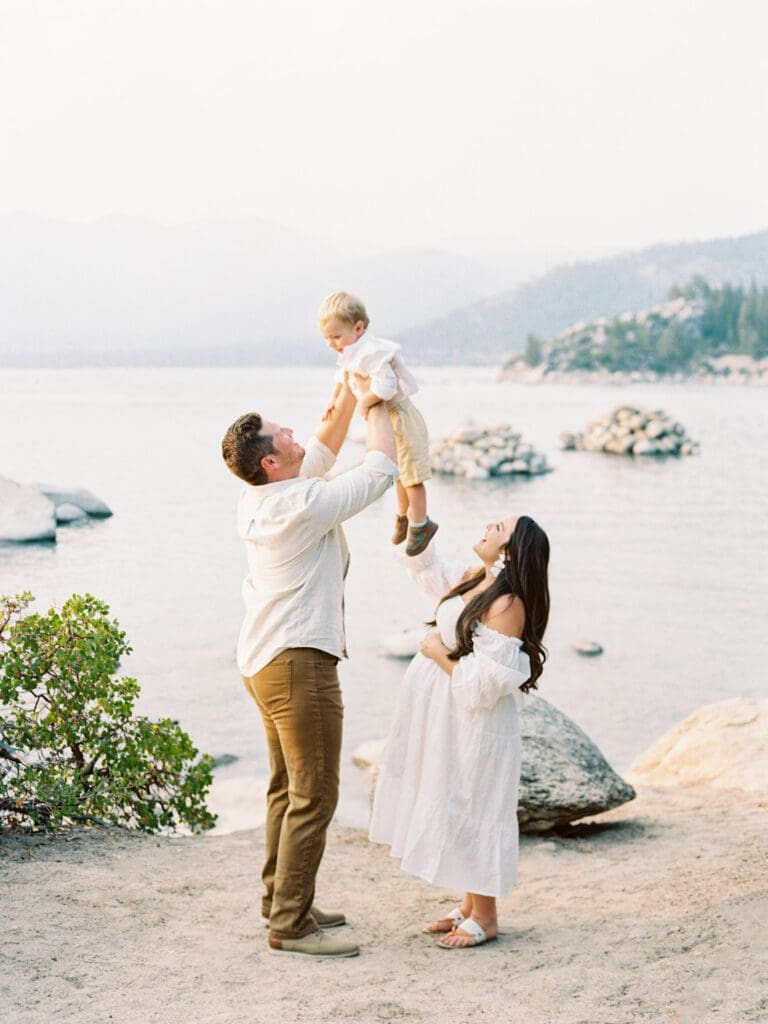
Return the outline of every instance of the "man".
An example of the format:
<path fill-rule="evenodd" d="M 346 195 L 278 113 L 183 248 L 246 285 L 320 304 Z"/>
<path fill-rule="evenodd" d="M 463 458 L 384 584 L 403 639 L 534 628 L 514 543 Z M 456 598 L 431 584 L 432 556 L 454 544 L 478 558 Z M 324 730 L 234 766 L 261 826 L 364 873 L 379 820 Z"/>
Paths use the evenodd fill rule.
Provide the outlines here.
<path fill-rule="evenodd" d="M 344 914 L 325 914 L 313 905 L 316 875 L 324 849 L 326 832 L 337 804 L 343 709 L 336 665 L 346 655 L 343 616 L 343 589 L 349 554 L 340 524 L 379 498 L 397 477 L 394 439 L 386 406 L 381 402 L 367 410 L 367 452 L 362 464 L 330 480 L 326 479 L 345 437 L 357 400 L 346 385 L 342 394 L 305 449 L 293 440 L 293 431 L 252 413 L 240 417 L 228 430 L 222 442 L 222 455 L 232 472 L 246 482 L 238 507 L 238 530 L 246 543 L 249 571 L 243 587 L 246 612 L 238 644 L 238 664 L 247 689 L 261 710 L 270 758 L 262 914 L 268 920 L 270 952 L 325 957 L 355 956 L 360 950 L 354 943 L 330 936 L 323 930 L 345 923 Z"/>

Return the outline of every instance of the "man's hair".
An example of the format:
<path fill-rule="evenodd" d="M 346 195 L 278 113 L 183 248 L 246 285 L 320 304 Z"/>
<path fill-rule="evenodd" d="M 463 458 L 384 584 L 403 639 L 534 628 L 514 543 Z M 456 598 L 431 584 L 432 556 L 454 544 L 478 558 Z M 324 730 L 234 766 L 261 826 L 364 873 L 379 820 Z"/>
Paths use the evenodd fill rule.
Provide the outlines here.
<path fill-rule="evenodd" d="M 318 312 L 318 321 L 322 327 L 335 317 L 353 325 L 359 321 L 363 322 L 365 329 L 369 324 L 369 318 L 364 304 L 359 298 L 347 292 L 339 291 L 331 294 L 324 299 Z"/>
<path fill-rule="evenodd" d="M 272 435 L 263 435 L 259 433 L 262 426 L 262 417 L 257 413 L 248 413 L 241 416 L 228 428 L 222 441 L 222 455 L 227 466 L 237 477 L 252 485 L 260 485 L 268 483 L 268 477 L 261 463 L 262 458 L 274 452 Z"/>

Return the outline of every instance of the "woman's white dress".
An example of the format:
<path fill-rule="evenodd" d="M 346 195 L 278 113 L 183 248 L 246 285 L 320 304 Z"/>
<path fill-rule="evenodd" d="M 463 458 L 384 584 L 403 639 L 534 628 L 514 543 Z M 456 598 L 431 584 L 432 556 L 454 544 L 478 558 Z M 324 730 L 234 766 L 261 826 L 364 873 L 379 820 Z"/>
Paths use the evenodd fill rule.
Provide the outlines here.
<path fill-rule="evenodd" d="M 433 661 L 417 654 L 406 671 L 375 792 L 370 832 L 371 841 L 390 845 L 392 856 L 400 858 L 402 869 L 435 885 L 490 896 L 505 896 L 517 878 L 518 843 L 517 804 L 521 758 L 519 712 L 525 696 L 518 687 L 530 677 L 530 664 L 519 639 L 509 638 L 479 623 L 473 638 L 474 652 L 461 658 L 450 677 Z M 440 562 L 431 544 L 422 555 L 409 559 L 410 574 L 425 593 L 436 602 L 462 578 L 468 569 L 465 564 Z M 464 606 L 460 595 L 442 604 L 437 613 L 437 625 L 445 645 L 455 647 L 455 624 Z"/>

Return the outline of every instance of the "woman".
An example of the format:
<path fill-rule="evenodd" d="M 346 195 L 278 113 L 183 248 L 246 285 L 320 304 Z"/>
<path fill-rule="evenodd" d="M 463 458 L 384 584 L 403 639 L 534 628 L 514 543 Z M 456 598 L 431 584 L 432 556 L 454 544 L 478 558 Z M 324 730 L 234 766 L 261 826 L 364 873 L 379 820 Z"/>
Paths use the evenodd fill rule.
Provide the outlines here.
<path fill-rule="evenodd" d="M 390 845 L 404 870 L 437 886 L 465 891 L 462 904 L 425 928 L 428 933 L 445 933 L 438 944 L 452 950 L 479 945 L 498 937 L 496 898 L 505 895 L 517 877 L 518 831 L 516 812 L 520 769 L 519 713 L 525 692 L 536 687 L 546 655 L 542 642 L 549 615 L 548 565 L 549 545 L 545 532 L 530 518 L 522 515 L 487 525 L 484 537 L 473 548 L 483 565 L 476 572 L 461 564 L 440 562 L 431 544 L 423 554 L 409 559 L 409 573 L 429 597 L 439 601 L 435 623 L 408 669 L 385 752 L 374 800 L 370 839 Z"/>

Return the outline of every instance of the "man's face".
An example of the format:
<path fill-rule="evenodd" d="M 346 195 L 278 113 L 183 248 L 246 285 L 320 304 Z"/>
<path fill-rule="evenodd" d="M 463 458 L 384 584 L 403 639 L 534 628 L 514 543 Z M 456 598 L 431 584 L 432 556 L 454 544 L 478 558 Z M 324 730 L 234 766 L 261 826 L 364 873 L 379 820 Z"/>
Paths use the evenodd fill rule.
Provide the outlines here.
<path fill-rule="evenodd" d="M 269 470 L 275 470 L 288 476 L 296 475 L 292 471 L 300 466 L 305 454 L 305 449 L 293 439 L 293 432 L 291 428 L 283 427 L 274 422 L 264 420 L 259 434 L 262 436 L 271 435 L 274 452 L 274 456 L 266 456 L 262 463 L 267 460 L 272 460 L 276 465 L 269 464 Z"/>
<path fill-rule="evenodd" d="M 321 332 L 329 347 L 340 354 L 347 347 L 358 341 L 365 331 L 365 326 L 361 320 L 353 324 L 333 316 L 330 320 L 321 325 Z"/>

